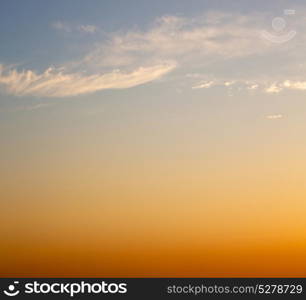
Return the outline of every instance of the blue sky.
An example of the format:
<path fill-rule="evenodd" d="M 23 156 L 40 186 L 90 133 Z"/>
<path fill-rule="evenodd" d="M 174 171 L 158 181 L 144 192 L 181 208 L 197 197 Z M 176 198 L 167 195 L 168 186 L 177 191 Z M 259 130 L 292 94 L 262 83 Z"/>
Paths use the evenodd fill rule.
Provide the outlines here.
<path fill-rule="evenodd" d="M 109 125 L 121 127 L 125 121 L 137 119 L 146 128 L 146 118 L 152 118 L 152 124 L 163 123 L 165 127 L 178 121 L 177 132 L 185 128 L 184 122 L 192 118 L 215 128 L 208 133 L 214 146 L 216 130 L 222 137 L 222 130 L 227 123 L 237 122 L 237 131 L 231 131 L 230 138 L 239 138 L 242 130 L 245 137 L 250 126 L 259 126 L 264 132 L 274 123 L 284 127 L 295 124 L 303 115 L 305 84 L 305 8 L 301 1 L 255 1 L 224 1 L 174 0 L 170 1 L 18 1 L 1 1 L 0 24 L 0 91 L 1 95 L 0 108 L 3 138 L 16 140 L 24 134 L 30 136 L 38 129 L 37 136 L 43 136 L 45 132 L 38 130 L 42 123 L 47 122 L 45 126 L 53 134 L 55 139 L 62 127 L 71 126 L 71 131 L 87 127 L 86 122 L 93 123 L 104 132 Z M 286 41 L 276 43 L 262 36 L 263 31 L 282 39 L 293 30 L 297 34 Z M 278 16 L 288 22 L 284 29 L 277 31 L 270 24 Z M 195 140 L 197 129 L 192 126 L 188 129 Z M 286 8 L 295 10 L 293 15 L 285 15 Z M 240 128 L 239 124 L 249 125 Z M 185 116 L 186 109 L 190 114 Z M 133 136 L 132 130 L 128 136 Z"/>
<path fill-rule="evenodd" d="M 302 6 L 293 7 L 293 2 L 275 5 L 262 1 L 256 2 L 256 6 L 249 1 L 217 1 L 213 4 L 209 1 L 146 1 L 91 1 L 85 5 L 84 1 L 54 1 L 50 3 L 38 1 L 28 1 L 22 4 L 17 1 L 2 1 L 0 34 L 2 38 L 0 57 L 3 72 L 14 69 L 19 73 L 26 70 L 43 75 L 50 68 L 55 69 L 51 76 L 57 76 L 61 69 L 75 81 L 80 80 L 73 76 L 79 72 L 86 72 L 91 75 L 107 75 L 103 82 L 109 82 L 111 71 L 130 72 L 128 76 L 134 76 L 135 83 L 128 84 L 129 87 L 151 81 L 175 70 L 193 73 L 195 68 L 203 75 L 201 81 L 210 82 L 210 75 L 224 77 L 219 80 L 226 81 L 227 76 L 229 81 L 254 80 L 243 75 L 246 70 L 255 73 L 259 69 L 258 65 L 270 63 L 272 68 L 279 66 L 279 61 L 296 63 L 296 57 L 290 58 L 293 48 L 299 40 L 283 44 L 281 48 L 272 43 L 268 44 L 263 39 L 253 40 L 258 38 L 257 34 L 264 30 L 271 31 L 271 20 L 276 17 L 283 17 L 285 9 L 296 9 L 295 16 L 286 16 L 287 26 L 285 30 L 289 31 L 302 26 Z M 135 73 L 139 68 L 145 66 L 149 67 L 142 74 L 157 72 L 151 79 Z M 115 88 L 112 84 L 97 88 L 99 82 L 89 92 L 109 88 Z M 58 91 L 53 93 L 54 96 L 71 96 L 69 92 Z M 5 88 L 16 94 L 16 87 L 6 83 Z M 120 78 L 124 81 L 122 86 L 114 86 L 120 88 L 125 87 L 127 78 Z M 203 65 L 206 69 L 206 81 L 202 69 Z M 168 45 L 173 49 L 167 49 L 162 45 Z M 130 59 L 130 65 L 122 62 Z M 273 90 L 273 79 L 269 83 Z M 76 91 L 73 95 L 85 93 Z M 271 68 L 267 68 L 266 72 L 271 72 Z M 288 32 L 281 32 L 280 37 Z M 133 49 L 128 49 L 134 42 Z M 23 94 L 34 94 L 27 91 Z M 194 44 L 188 48 L 189 43 Z"/>
<path fill-rule="evenodd" d="M 293 2 L 241 1 L 172 1 L 54 1 L 50 2 L 38 1 L 1 1 L 0 89 L 1 95 L 0 110 L 3 124 L 7 125 L 23 119 L 32 124 L 34 119 L 41 114 L 47 119 L 50 112 L 57 113 L 65 124 L 77 112 L 84 115 L 103 114 L 109 110 L 113 111 L 135 105 L 134 111 L 124 114 L 123 118 L 132 118 L 138 113 L 150 115 L 151 104 L 159 111 L 174 106 L 178 114 L 183 114 L 188 100 L 200 106 L 203 113 L 207 117 L 216 112 L 226 115 L 232 112 L 234 117 L 248 123 L 258 119 L 276 121 L 283 119 L 292 111 L 299 115 L 301 110 L 286 98 L 303 99 L 306 86 L 305 79 L 304 47 L 305 43 L 304 8 L 300 1 Z M 272 28 L 271 22 L 279 17 L 287 22 L 285 28 L 279 31 Z M 277 38 L 287 38 L 288 33 L 294 32 L 295 36 L 283 42 L 275 42 L 262 35 L 263 31 Z M 285 15 L 285 9 L 294 9 L 294 14 Z M 160 116 L 155 115 L 157 124 Z M 107 121 L 100 119 L 101 125 Z"/>
<path fill-rule="evenodd" d="M 116 1 L 93 1 L 85 2 L 80 0 L 72 1 L 60 1 L 56 0 L 51 2 L 30 0 L 25 3 L 14 0 L 1 2 L 1 24 L 0 33 L 2 40 L 0 52 L 2 62 L 14 63 L 18 62 L 35 64 L 39 66 L 38 61 L 42 66 L 48 60 L 53 63 L 60 63 L 70 57 L 81 55 L 84 46 L 82 42 L 91 43 L 102 40 L 103 36 L 68 35 L 64 36 L 55 31 L 50 25 L 59 21 L 75 26 L 83 24 L 89 24 L 99 27 L 101 31 L 108 33 L 138 27 L 147 27 L 158 17 L 165 15 L 172 15 L 188 17 L 193 17 L 210 10 L 229 11 L 234 13 L 265 12 L 269 11 L 276 15 L 282 14 L 283 7 L 288 7 L 288 2 L 278 1 L 277 5 L 266 1 L 257 1 L 255 5 L 250 1 L 207 1 L 195 0 L 187 1 L 183 0 L 155 1 Z M 293 1 L 289 1 L 290 7 L 294 6 Z M 281 6 L 280 2 L 286 3 Z"/>

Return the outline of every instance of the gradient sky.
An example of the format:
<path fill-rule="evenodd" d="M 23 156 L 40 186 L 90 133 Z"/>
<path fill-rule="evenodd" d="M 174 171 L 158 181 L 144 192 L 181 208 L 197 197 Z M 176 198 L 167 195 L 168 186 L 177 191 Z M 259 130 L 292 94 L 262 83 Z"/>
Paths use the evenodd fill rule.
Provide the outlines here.
<path fill-rule="evenodd" d="M 0 193 L 1 243 L 0 254 L 1 276 L 82 276 L 174 276 L 178 277 L 259 276 L 306 277 L 306 157 L 306 5 L 301 1 L 209 1 L 202 0 L 134 1 L 25 1 L 7 0 L 0 3 Z"/>

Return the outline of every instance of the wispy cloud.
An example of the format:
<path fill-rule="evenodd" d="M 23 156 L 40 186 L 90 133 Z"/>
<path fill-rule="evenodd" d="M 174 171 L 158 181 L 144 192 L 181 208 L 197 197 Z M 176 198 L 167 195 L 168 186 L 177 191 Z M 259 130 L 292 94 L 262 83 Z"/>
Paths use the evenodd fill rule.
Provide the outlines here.
<path fill-rule="evenodd" d="M 306 81 L 297 81 L 285 80 L 287 81 L 283 82 L 283 87 L 290 89 L 301 90 L 306 90 Z"/>
<path fill-rule="evenodd" d="M 56 21 L 51 24 L 51 27 L 57 30 L 67 32 L 71 32 L 72 30 L 71 26 L 66 23 L 65 23 L 61 21 Z"/>
<path fill-rule="evenodd" d="M 281 114 L 275 114 L 271 115 L 267 115 L 266 118 L 267 119 L 272 120 L 276 120 L 284 118 L 283 117 L 283 115 Z"/>
<path fill-rule="evenodd" d="M 293 26 L 297 30 L 299 38 L 281 45 L 262 38 L 261 32 L 269 29 L 273 16 L 264 13 L 258 14 L 241 15 L 237 13 L 210 12 L 204 15 L 191 19 L 173 16 L 165 16 L 156 20 L 152 27 L 145 31 L 135 30 L 124 33 L 111 35 L 109 41 L 99 45 L 81 61 L 96 68 L 115 66 L 122 68 L 139 63 L 146 63 L 151 60 L 170 59 L 180 62 L 180 68 L 202 68 L 203 72 L 197 75 L 190 73 L 197 81 L 192 84 L 192 89 L 206 89 L 218 86 L 223 86 L 230 89 L 239 88 L 244 88 L 252 93 L 258 91 L 270 94 L 276 94 L 286 89 L 292 89 L 301 90 L 306 89 L 306 84 L 301 78 L 306 77 L 301 68 L 296 72 L 296 43 L 306 45 L 306 41 L 302 36 L 301 18 L 296 18 Z M 234 76 L 235 70 L 225 68 L 232 61 L 238 66 L 240 77 Z M 269 64 L 275 56 L 279 56 L 278 60 L 283 63 L 269 68 Z M 288 82 L 288 73 L 291 77 L 294 71 L 296 76 Z M 248 67 L 244 69 L 244 65 L 251 65 L 254 60 L 253 68 Z M 220 73 L 228 73 L 228 76 L 220 75 Z M 299 56 L 304 57 L 300 52 Z"/>
<path fill-rule="evenodd" d="M 302 19 L 297 19 L 295 26 L 297 37 L 292 41 L 280 45 L 264 39 L 260 35 L 263 29 L 267 29 L 272 17 L 265 13 L 243 15 L 236 13 L 210 12 L 194 18 L 186 18 L 174 16 L 164 16 L 155 20 L 146 30 L 130 30 L 111 33 L 105 36 L 102 42 L 96 40 L 91 50 L 80 59 L 52 68 L 48 68 L 42 73 L 32 70 L 5 69 L 4 64 L 0 70 L 0 83 L 8 93 L 21 96 L 26 95 L 57 97 L 73 96 L 113 88 L 128 88 L 154 80 L 173 70 L 178 66 L 191 74 L 194 69 L 202 70 L 201 76 L 189 78 L 197 81 L 191 83 L 192 89 L 206 89 L 218 86 L 222 86 L 232 90 L 236 88 L 244 88 L 252 93 L 260 91 L 270 94 L 276 94 L 286 89 L 297 90 L 306 90 L 305 73 L 302 68 L 295 68 L 297 57 L 302 58 L 306 57 L 303 51 L 296 53 L 296 49 L 303 49 L 306 44 L 306 40 L 301 33 L 304 29 L 300 25 Z M 99 29 L 92 24 L 72 25 L 62 21 L 52 23 L 53 28 L 66 32 L 76 31 L 88 34 L 96 33 Z M 277 61 L 284 61 L 275 68 L 266 66 L 278 55 Z M 239 66 L 239 72 L 233 66 Z M 292 75 L 298 69 L 299 73 Z M 264 72 L 266 78 L 261 78 Z M 297 48 L 295 43 L 300 43 Z"/>
<path fill-rule="evenodd" d="M 196 82 L 191 88 L 194 89 L 207 89 L 213 87 L 223 87 L 228 88 L 232 90 L 234 89 L 241 90 L 256 91 L 265 93 L 270 94 L 277 94 L 285 90 L 306 90 L 306 81 L 287 80 L 279 81 L 273 81 L 273 79 L 261 78 L 249 80 L 247 79 L 236 79 L 231 81 L 227 81 L 221 78 L 222 79 L 216 79 L 209 81 L 205 81 L 201 80 Z M 200 78 L 200 75 L 196 75 L 188 74 L 188 78 Z"/>
<path fill-rule="evenodd" d="M 275 94 L 280 92 L 281 90 L 282 92 L 282 88 L 279 84 L 273 83 L 265 89 L 265 92 L 271 94 Z"/>
<path fill-rule="evenodd" d="M 96 32 L 99 29 L 96 26 L 92 25 L 80 25 L 76 28 L 81 32 L 87 33 L 91 33 L 91 34 Z"/>
<path fill-rule="evenodd" d="M 24 96 L 28 95 L 50 97 L 63 97 L 79 95 L 94 92 L 105 89 L 118 89 L 129 88 L 152 81 L 162 76 L 171 71 L 175 67 L 174 63 L 169 62 L 167 63 L 139 68 L 127 73 L 124 73 L 116 70 L 111 72 L 102 74 L 86 75 L 79 73 L 66 73 L 59 69 L 54 69 L 50 68 L 40 74 L 38 74 L 30 70 L 21 71 L 13 70 L 4 71 L 0 64 L 0 84 L 4 85 L 8 93 L 19 96 Z"/>
<path fill-rule="evenodd" d="M 53 106 L 55 104 L 53 103 L 36 103 L 38 104 L 34 104 L 25 108 L 25 110 L 30 111 L 34 111 L 49 107 Z"/>
<path fill-rule="evenodd" d="M 257 90 L 259 88 L 259 84 L 255 83 L 252 83 L 248 85 L 247 88 L 249 90 Z"/>
<path fill-rule="evenodd" d="M 306 90 L 306 81 L 287 80 L 280 82 L 275 82 L 268 86 L 265 91 L 268 93 L 276 94 L 286 89 L 293 90 Z"/>
<path fill-rule="evenodd" d="M 209 81 L 205 82 L 202 82 L 192 87 L 192 89 L 199 89 L 208 88 L 214 85 L 214 81 Z"/>
<path fill-rule="evenodd" d="M 97 32 L 98 31 L 98 27 L 94 25 L 88 24 L 75 25 L 67 23 L 67 22 L 60 21 L 56 21 L 51 24 L 51 27 L 59 31 L 64 31 L 62 32 L 70 33 L 76 31 L 83 33 L 87 33 L 92 34 Z"/>
<path fill-rule="evenodd" d="M 116 61 L 118 66 L 123 66 L 138 61 L 142 61 L 160 59 L 174 59 L 178 61 L 182 64 L 186 63 L 191 64 L 207 63 L 208 57 L 214 57 L 214 59 L 223 60 L 227 58 L 243 57 L 248 55 L 262 53 L 271 47 L 271 45 L 259 37 L 259 29 L 257 23 L 263 20 L 250 15 L 246 17 L 238 14 L 209 13 L 203 16 L 191 19 L 172 16 L 165 16 L 157 19 L 151 27 L 151 28 L 145 31 L 135 30 L 119 34 L 118 33 L 111 35 L 108 42 L 97 45 L 95 49 L 86 56 L 84 60 L 97 66 L 106 66 L 113 65 Z M 259 40 L 254 44 L 254 39 Z"/>

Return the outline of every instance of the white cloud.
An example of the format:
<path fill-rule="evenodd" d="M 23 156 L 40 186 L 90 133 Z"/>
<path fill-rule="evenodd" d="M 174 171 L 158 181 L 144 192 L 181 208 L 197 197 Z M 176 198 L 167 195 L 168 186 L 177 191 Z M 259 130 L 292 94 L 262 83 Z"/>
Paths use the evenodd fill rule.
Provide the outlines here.
<path fill-rule="evenodd" d="M 212 86 L 213 86 L 214 82 L 212 81 L 206 81 L 208 82 L 203 82 L 199 84 L 192 87 L 192 89 L 199 89 L 208 88 Z"/>
<path fill-rule="evenodd" d="M 71 32 L 72 30 L 70 26 L 68 24 L 61 21 L 57 21 L 53 23 L 52 22 L 51 27 L 57 30 L 67 32 Z"/>
<path fill-rule="evenodd" d="M 306 90 L 306 81 L 294 81 L 286 80 L 283 84 L 284 87 L 290 89 L 302 90 Z"/>
<path fill-rule="evenodd" d="M 250 90 L 255 90 L 259 88 L 259 85 L 256 83 L 250 83 L 252 84 L 248 83 L 247 84 L 247 89 Z"/>
<path fill-rule="evenodd" d="M 225 81 L 224 84 L 224 86 L 228 86 L 227 87 L 232 85 L 235 84 L 235 81 Z"/>
<path fill-rule="evenodd" d="M 280 82 L 276 82 L 272 84 L 268 87 L 266 88 L 266 92 L 269 93 L 278 93 L 286 89 L 297 90 L 306 90 L 306 81 L 287 80 Z"/>
<path fill-rule="evenodd" d="M 78 31 L 82 33 L 87 33 L 92 34 L 96 32 L 97 32 L 98 29 L 99 28 L 94 25 L 87 24 L 83 25 L 84 24 L 79 25 L 75 25 L 69 24 L 66 22 L 60 21 L 56 21 L 51 24 L 51 27 L 59 31 L 63 31 L 67 33 L 70 33 L 74 31 Z"/>
<path fill-rule="evenodd" d="M 283 117 L 283 115 L 281 114 L 274 114 L 272 115 L 267 115 L 266 118 L 270 120 L 275 120 L 284 118 Z"/>
<path fill-rule="evenodd" d="M 282 87 L 279 85 L 275 83 L 272 84 L 265 89 L 266 93 L 273 94 L 274 94 L 278 93 L 282 91 Z"/>
<path fill-rule="evenodd" d="M 104 42 L 96 46 L 96 48 L 85 57 L 84 62 L 100 67 L 103 66 L 111 66 L 115 63 L 119 66 L 123 66 L 128 65 L 137 61 L 145 61 L 158 59 L 168 59 L 180 61 L 180 64 L 205 64 L 209 61 L 212 62 L 216 59 L 220 60 L 237 58 L 259 53 L 263 53 L 273 46 L 266 41 L 260 38 L 258 23 L 262 22 L 262 17 L 250 15 L 246 17 L 238 14 L 226 14 L 210 13 L 197 18 L 190 19 L 173 16 L 165 16 L 156 20 L 151 28 L 145 31 L 135 30 L 119 34 L 118 33 L 111 35 L 107 43 Z"/>
<path fill-rule="evenodd" d="M 192 89 L 206 89 L 215 86 L 222 86 L 232 90 L 244 88 L 249 91 L 256 92 L 262 91 L 271 94 L 276 94 L 286 89 L 306 90 L 306 82 L 300 77 L 291 77 L 287 76 L 290 67 L 287 58 L 293 56 L 292 60 L 296 63 L 297 57 L 304 58 L 304 51 L 297 56 L 296 49 L 302 49 L 305 41 L 302 34 L 302 29 L 295 28 L 300 38 L 280 45 L 261 38 L 260 33 L 263 29 L 269 29 L 266 25 L 271 27 L 272 16 L 265 13 L 257 13 L 245 15 L 234 13 L 211 12 L 194 18 L 186 18 L 174 16 L 166 16 L 159 18 L 145 30 L 130 30 L 113 33 L 103 36 L 103 42 L 95 41 L 93 48 L 79 60 L 70 62 L 54 68 L 48 68 L 43 72 L 38 74 L 35 70 L 26 70 L 22 71 L 15 69 L 5 70 L 0 65 L 0 83 L 8 93 L 16 95 L 32 95 L 54 97 L 63 97 L 89 93 L 104 89 L 117 88 L 127 88 L 157 79 L 174 69 L 179 64 L 188 74 L 183 80 L 197 80 L 192 83 Z M 51 24 L 53 28 L 66 32 L 72 32 L 76 31 L 91 34 L 97 32 L 98 28 L 92 24 L 78 25 L 73 25 L 60 21 Z M 277 59 L 283 63 L 276 65 L 284 68 L 285 72 L 276 71 L 272 73 L 275 68 L 266 67 L 270 60 L 280 53 L 285 55 L 285 60 Z M 295 47 L 296 41 L 300 43 L 299 47 Z M 256 63 L 261 61 L 261 67 Z M 201 70 L 206 75 L 202 77 Z M 266 78 L 261 77 L 264 72 Z M 252 76 L 246 75 L 252 72 Z"/>
<path fill-rule="evenodd" d="M 277 94 L 287 89 L 294 90 L 306 90 L 306 81 L 297 81 L 291 80 L 279 81 L 275 81 L 271 82 L 271 80 L 259 78 L 259 79 L 251 81 L 242 79 L 236 79 L 231 81 L 227 81 L 221 78 L 220 79 L 216 79 L 212 81 L 204 81 L 202 80 L 196 83 L 192 87 L 192 89 L 201 89 L 206 88 L 204 89 L 210 88 L 216 86 L 224 87 L 228 88 L 233 91 L 233 89 L 241 90 L 243 89 L 251 91 L 256 91 L 264 92 L 270 94 Z M 200 74 L 198 75 L 187 74 L 187 78 L 201 78 Z"/>
<path fill-rule="evenodd" d="M 97 27 L 93 25 L 80 25 L 79 27 L 78 25 L 78 30 L 81 32 L 87 33 L 91 33 L 91 34 L 96 32 L 97 31 Z"/>
<path fill-rule="evenodd" d="M 0 82 L 5 88 L 8 93 L 19 96 L 23 96 L 27 95 L 49 97 L 63 97 L 72 96 L 95 92 L 100 90 L 109 89 L 118 89 L 129 88 L 152 81 L 161 77 L 175 68 L 175 63 L 171 62 L 145 67 L 140 67 L 130 72 L 122 72 L 117 70 L 104 74 L 84 75 L 80 73 L 65 73 L 60 69 L 54 69 L 50 68 L 40 74 L 38 74 L 31 70 L 27 70 L 18 72 L 16 69 L 5 71 L 3 67 L 0 64 Z"/>

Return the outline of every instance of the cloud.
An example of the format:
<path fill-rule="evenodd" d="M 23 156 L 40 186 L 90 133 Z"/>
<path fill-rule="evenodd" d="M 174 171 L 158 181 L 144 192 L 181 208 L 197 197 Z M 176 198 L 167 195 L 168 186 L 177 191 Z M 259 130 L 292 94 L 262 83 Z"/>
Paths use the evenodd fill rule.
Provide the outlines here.
<path fill-rule="evenodd" d="M 275 83 L 272 84 L 265 89 L 265 92 L 271 94 L 275 94 L 281 92 L 283 88 L 281 88 L 283 87 Z"/>
<path fill-rule="evenodd" d="M 218 79 L 210 80 L 201 80 L 192 85 L 191 89 L 206 89 L 217 86 L 222 87 L 228 88 L 233 91 L 233 89 L 241 90 L 244 89 L 250 91 L 256 91 L 263 92 L 269 94 L 277 94 L 285 90 L 302 90 L 300 91 L 306 90 L 306 81 L 287 80 L 271 81 L 273 80 L 259 78 L 250 80 L 246 79 L 235 79 L 228 81 L 222 77 Z M 202 77 L 206 77 L 208 76 L 197 74 L 187 74 L 186 77 L 199 79 Z"/>
<path fill-rule="evenodd" d="M 306 90 L 306 81 L 295 81 L 285 80 L 287 81 L 283 82 L 283 85 L 285 88 L 299 90 Z"/>
<path fill-rule="evenodd" d="M 276 44 L 263 38 L 260 33 L 264 30 L 269 30 L 273 16 L 268 13 L 252 13 L 244 15 L 233 12 L 208 12 L 197 17 L 189 18 L 173 16 L 165 16 L 158 18 L 144 29 L 123 30 L 103 35 L 102 42 L 98 34 L 94 35 L 96 39 L 89 51 L 80 59 L 68 62 L 53 68 L 46 67 L 45 71 L 41 73 L 31 69 L 27 70 L 7 69 L 3 64 L 0 70 L 0 83 L 8 93 L 20 96 L 27 95 L 53 97 L 63 97 L 84 94 L 106 89 L 127 88 L 155 80 L 178 67 L 193 76 L 187 76 L 188 80 L 197 80 L 191 83 L 192 89 L 205 89 L 220 86 L 233 90 L 243 88 L 252 93 L 263 92 L 270 94 L 277 94 L 286 89 L 297 90 L 306 90 L 305 74 L 302 68 L 298 69 L 295 65 L 298 59 L 304 58 L 304 52 L 306 40 L 301 33 L 306 31 L 301 26 L 303 20 L 293 17 L 298 20 L 293 24 L 298 36 L 286 43 Z M 51 25 L 54 29 L 66 32 L 80 32 L 92 35 L 98 31 L 97 27 L 89 24 L 73 25 L 58 20 Z M 295 77 L 290 76 L 299 70 Z"/>
<path fill-rule="evenodd" d="M 272 120 L 276 120 L 284 118 L 283 117 L 283 115 L 281 114 L 276 114 L 272 115 L 268 115 L 267 114 L 266 119 Z"/>
<path fill-rule="evenodd" d="M 92 34 L 97 32 L 98 31 L 98 27 L 94 25 L 87 24 L 83 25 L 84 24 L 79 25 L 75 25 L 69 24 L 66 22 L 58 21 L 51 23 L 51 27 L 59 31 L 64 31 L 62 32 L 70 33 L 74 31 L 79 31 L 77 32 Z"/>
<path fill-rule="evenodd" d="M 227 87 L 235 84 L 235 81 L 225 81 L 224 84 L 224 86 L 228 86 Z"/>
<path fill-rule="evenodd" d="M 96 32 L 97 31 L 97 27 L 93 25 L 81 25 L 77 27 L 80 32 L 88 33 L 92 33 L 91 34 Z"/>
<path fill-rule="evenodd" d="M 254 91 L 258 89 L 264 90 L 267 89 L 265 81 L 258 79 L 258 81 L 235 78 L 235 79 L 216 78 L 212 80 L 205 79 L 207 80 L 201 80 L 195 83 L 192 87 L 192 89 L 207 89 L 213 87 L 223 87 L 227 88 L 232 91 L 236 89 L 240 90 L 244 89 L 250 91 Z M 195 74 L 190 73 L 185 76 L 188 78 L 192 78 L 192 79 L 196 78 L 198 80 L 206 77 L 208 76 L 199 74 L 195 73 Z"/>
<path fill-rule="evenodd" d="M 94 69 L 113 66 L 124 68 L 134 64 L 144 64 L 152 60 L 173 60 L 180 63 L 180 67 L 192 71 L 192 69 L 203 69 L 203 73 L 188 73 L 187 78 L 199 79 L 192 83 L 192 89 L 206 89 L 218 86 L 223 86 L 230 89 L 245 89 L 251 92 L 264 92 L 270 94 L 276 94 L 286 89 L 303 89 L 303 80 L 298 84 L 293 85 L 293 81 L 284 85 L 287 74 L 297 70 L 291 62 L 291 58 L 296 64 L 296 43 L 305 43 L 301 34 L 302 28 L 298 32 L 300 18 L 292 25 L 297 31 L 300 38 L 281 44 L 276 44 L 262 37 L 261 32 L 270 28 L 273 16 L 267 13 L 242 15 L 238 13 L 210 12 L 194 18 L 188 18 L 173 16 L 166 16 L 156 19 L 152 26 L 145 30 L 132 30 L 109 35 L 108 41 L 97 45 L 95 49 L 87 54 L 82 62 Z M 283 63 L 270 67 L 269 65 L 275 58 Z"/>
<path fill-rule="evenodd" d="M 255 90 L 259 88 L 259 84 L 255 83 L 250 83 L 252 84 L 248 84 L 247 87 L 248 90 Z"/>
<path fill-rule="evenodd" d="M 66 32 L 70 32 L 72 31 L 71 27 L 67 24 L 63 22 L 59 21 L 57 21 L 53 23 L 52 22 L 51 27 L 57 30 Z"/>
<path fill-rule="evenodd" d="M 35 104 L 31 106 L 25 108 L 25 110 L 29 111 L 33 111 L 45 108 L 50 107 L 54 105 L 54 103 L 38 103 L 36 104 Z"/>
<path fill-rule="evenodd" d="M 266 88 L 266 92 L 269 93 L 279 93 L 284 90 L 286 89 L 295 90 L 306 90 L 306 81 L 284 80 L 286 81 L 278 82 L 274 83 L 270 85 L 270 86 Z"/>
<path fill-rule="evenodd" d="M 239 57 L 244 57 L 249 55 L 263 53 L 273 45 L 260 38 L 258 23 L 262 22 L 262 17 L 255 16 L 251 15 L 246 17 L 238 14 L 209 13 L 196 18 L 185 18 L 173 16 L 166 16 L 156 19 L 152 26 L 147 30 L 131 30 L 124 33 L 117 33 L 109 35 L 109 41 L 98 44 L 95 49 L 86 55 L 84 61 L 99 67 L 113 65 L 123 66 L 128 65 L 137 61 L 143 61 L 159 59 L 168 59 L 180 61 L 180 64 L 190 64 L 194 63 L 197 65 L 217 60 L 231 59 Z M 256 44 L 253 40 L 257 40 Z"/>
<path fill-rule="evenodd" d="M 214 85 L 214 82 L 212 81 L 206 81 L 208 82 L 203 82 L 197 85 L 192 87 L 192 89 L 199 89 L 208 88 Z"/>
<path fill-rule="evenodd" d="M 19 106 L 16 108 L 16 112 L 17 111 L 32 112 L 43 109 L 48 108 L 54 106 L 55 103 L 54 102 L 52 103 L 45 102 L 43 103 L 39 103 L 23 106 Z"/>
<path fill-rule="evenodd" d="M 81 73 L 65 73 L 60 69 L 54 69 L 50 68 L 40 74 L 38 74 L 31 70 L 26 70 L 18 72 L 16 69 L 5 71 L 0 64 L 0 82 L 5 88 L 8 93 L 19 96 L 25 96 L 62 97 L 74 96 L 83 94 L 92 93 L 100 90 L 109 89 L 118 89 L 129 88 L 155 80 L 161 77 L 175 68 L 175 63 L 171 62 L 145 67 L 140 67 L 130 72 L 125 73 L 118 70 L 102 74 L 84 75 Z"/>

